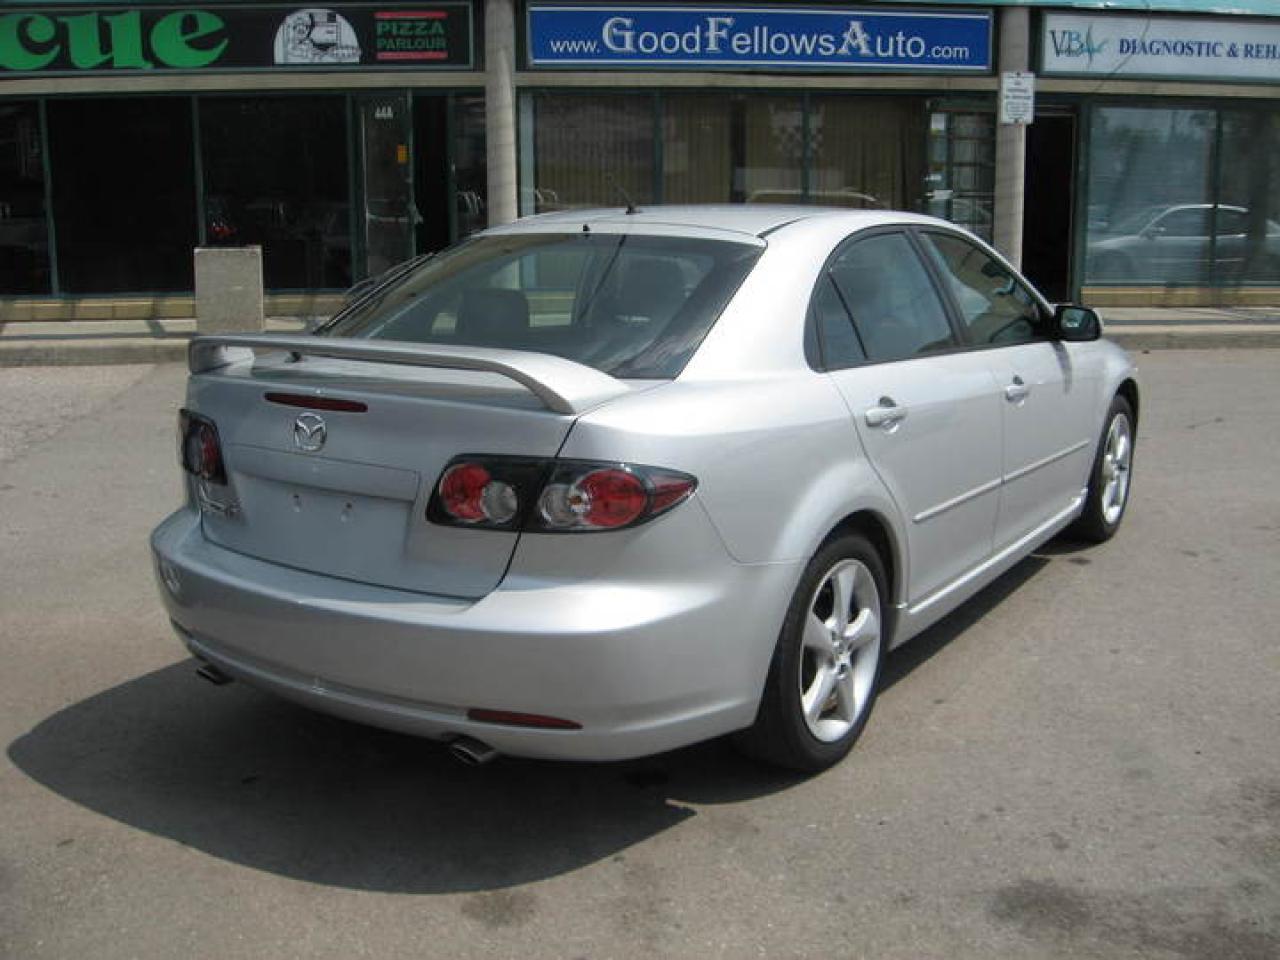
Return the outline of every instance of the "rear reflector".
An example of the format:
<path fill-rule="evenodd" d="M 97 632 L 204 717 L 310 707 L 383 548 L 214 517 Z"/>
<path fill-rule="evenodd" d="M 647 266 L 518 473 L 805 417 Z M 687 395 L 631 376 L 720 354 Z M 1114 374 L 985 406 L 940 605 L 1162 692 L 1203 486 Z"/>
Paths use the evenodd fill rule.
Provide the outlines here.
<path fill-rule="evenodd" d="M 517 726 L 551 729 L 576 730 L 581 728 L 581 723 L 554 717 L 516 712 L 476 708 L 470 708 L 466 715 L 471 721 Z"/>
<path fill-rule="evenodd" d="M 269 392 L 264 395 L 267 401 L 287 406 L 317 410 L 359 413 L 366 412 L 368 408 L 364 402 L 335 398 L 275 392 Z"/>

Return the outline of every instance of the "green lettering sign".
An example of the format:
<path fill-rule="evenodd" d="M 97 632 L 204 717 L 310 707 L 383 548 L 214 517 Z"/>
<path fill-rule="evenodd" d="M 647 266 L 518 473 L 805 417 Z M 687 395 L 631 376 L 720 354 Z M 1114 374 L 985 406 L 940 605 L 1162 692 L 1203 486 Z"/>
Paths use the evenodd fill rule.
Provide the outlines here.
<path fill-rule="evenodd" d="M 19 14 L 0 15 L 0 68 L 17 71 L 35 71 L 45 68 L 58 55 L 60 48 L 55 44 L 50 46 L 56 35 L 56 26 L 52 18 L 39 14 Z M 33 44 L 46 50 L 31 50 Z"/>
<path fill-rule="evenodd" d="M 153 28 L 151 38 L 152 47 L 157 58 L 166 65 L 176 68 L 201 68 L 213 63 L 224 53 L 229 41 L 225 37 L 211 46 L 203 48 L 194 45 L 194 41 L 209 38 L 222 31 L 225 25 L 220 17 L 206 11 L 196 10 L 169 13 L 158 21 Z"/>
<path fill-rule="evenodd" d="M 137 11 L 106 17 L 110 42 L 104 50 L 99 14 L 93 13 L 58 18 L 65 25 L 70 59 L 73 65 L 79 69 L 93 69 L 108 63 L 114 68 L 133 69 L 148 69 L 153 65 L 143 57 L 141 19 Z"/>

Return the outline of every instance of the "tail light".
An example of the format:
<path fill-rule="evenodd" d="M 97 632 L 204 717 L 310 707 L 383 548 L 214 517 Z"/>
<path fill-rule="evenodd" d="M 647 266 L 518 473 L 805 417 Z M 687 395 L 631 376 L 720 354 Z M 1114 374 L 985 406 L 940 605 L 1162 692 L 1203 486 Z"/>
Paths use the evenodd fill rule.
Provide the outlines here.
<path fill-rule="evenodd" d="M 226 484 L 226 476 L 217 428 L 212 420 L 184 409 L 179 412 L 180 458 L 184 470 L 210 483 Z"/>
<path fill-rule="evenodd" d="M 427 518 L 437 524 L 535 532 L 593 532 L 637 526 L 670 510 L 689 497 L 697 486 L 696 478 L 680 472 L 646 466 L 588 461 L 541 460 L 495 456 L 470 455 L 457 458 L 445 468 L 428 504 Z"/>

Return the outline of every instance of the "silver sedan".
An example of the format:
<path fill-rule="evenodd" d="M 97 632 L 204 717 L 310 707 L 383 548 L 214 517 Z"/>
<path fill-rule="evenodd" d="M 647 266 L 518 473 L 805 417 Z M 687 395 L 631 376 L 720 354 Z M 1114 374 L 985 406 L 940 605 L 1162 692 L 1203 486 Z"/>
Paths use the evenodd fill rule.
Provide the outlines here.
<path fill-rule="evenodd" d="M 641 756 L 729 733 L 755 756 L 816 771 L 844 757 L 869 719 L 885 657 L 1064 528 L 1099 542 L 1118 530 L 1128 498 L 1140 397 L 1132 361 L 1101 336 L 1097 314 L 1077 306 L 1052 307 L 991 248 L 949 223 L 912 214 L 766 205 L 555 212 L 489 231 L 377 284 L 311 337 L 222 336 L 193 341 L 187 403 L 179 418 L 187 500 L 151 537 L 161 595 L 179 636 L 215 683 L 237 678 L 324 711 L 446 741 L 460 758 L 479 763 L 499 753 L 592 760 Z"/>

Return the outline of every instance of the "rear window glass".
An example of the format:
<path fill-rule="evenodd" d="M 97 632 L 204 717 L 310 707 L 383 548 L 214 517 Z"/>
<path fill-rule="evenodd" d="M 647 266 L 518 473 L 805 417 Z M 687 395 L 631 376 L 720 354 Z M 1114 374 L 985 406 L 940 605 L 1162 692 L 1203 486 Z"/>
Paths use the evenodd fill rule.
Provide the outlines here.
<path fill-rule="evenodd" d="M 537 351 L 577 361 L 618 377 L 671 378 L 681 371 L 759 256 L 761 247 L 727 241 L 635 235 L 577 233 L 482 236 L 444 253 L 349 309 L 319 333 L 337 336 Z"/>

